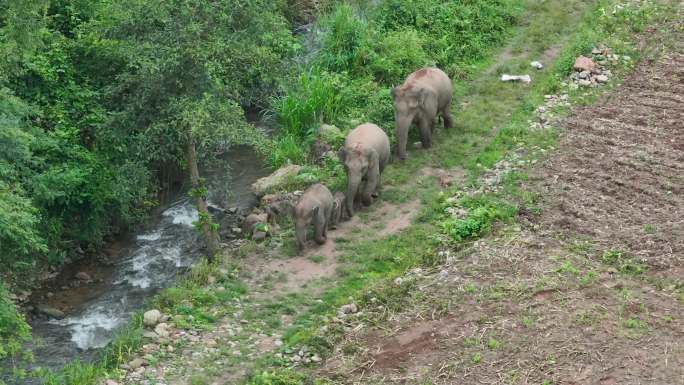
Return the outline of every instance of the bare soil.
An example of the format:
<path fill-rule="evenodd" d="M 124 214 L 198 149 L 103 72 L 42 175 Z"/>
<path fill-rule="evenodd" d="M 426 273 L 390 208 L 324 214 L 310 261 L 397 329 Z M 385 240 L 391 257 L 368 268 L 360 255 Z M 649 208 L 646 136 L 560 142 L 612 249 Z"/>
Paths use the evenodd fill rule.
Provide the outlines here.
<path fill-rule="evenodd" d="M 385 201 L 378 201 L 372 206 L 362 210 L 352 218 L 337 225 L 335 229 L 328 230 L 326 243 L 319 245 L 310 240 L 301 255 L 289 258 L 264 259 L 264 255 L 260 254 L 249 257 L 249 266 L 255 266 L 250 271 L 254 276 L 251 281 L 256 284 L 276 275 L 280 276 L 274 286 L 278 293 L 290 293 L 299 291 L 313 281 L 334 276 L 338 266 L 337 257 L 341 254 L 337 244 L 341 240 L 347 240 L 351 237 L 361 236 L 367 239 L 376 239 L 397 233 L 409 227 L 420 206 L 416 200 L 399 206 Z"/>
<path fill-rule="evenodd" d="M 619 87 L 592 106 L 576 108 L 570 117 L 561 122 L 562 136 L 559 149 L 539 165 L 527 187 L 543 195 L 541 215 L 522 211 L 518 222 L 460 252 L 449 263 L 423 275 L 413 286 L 417 294 L 398 313 L 364 308 L 365 317 L 383 328 L 349 325 L 345 340 L 317 374 L 343 384 L 669 384 L 684 384 L 684 305 L 680 294 L 684 270 L 684 44 L 678 50 L 655 61 L 642 63 Z M 618 251 L 635 263 L 646 264 L 647 272 L 629 275 L 601 257 L 608 249 Z"/>

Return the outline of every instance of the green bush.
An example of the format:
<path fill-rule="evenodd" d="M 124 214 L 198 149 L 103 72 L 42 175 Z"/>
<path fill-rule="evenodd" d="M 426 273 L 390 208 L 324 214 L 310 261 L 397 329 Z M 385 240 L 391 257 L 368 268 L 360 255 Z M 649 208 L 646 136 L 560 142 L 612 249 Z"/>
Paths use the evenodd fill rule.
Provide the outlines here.
<path fill-rule="evenodd" d="M 403 29 L 395 31 L 390 31 L 380 36 L 374 48 L 375 54 L 369 68 L 376 80 L 382 84 L 395 85 L 402 84 L 407 75 L 407 70 L 420 68 L 429 65 L 435 65 L 423 48 L 425 45 L 424 38 L 418 31 L 411 29 Z"/>
<path fill-rule="evenodd" d="M 464 218 L 456 218 L 450 215 L 442 222 L 442 230 L 455 241 L 461 241 L 466 239 L 480 236 L 490 230 L 493 223 L 497 221 L 504 220 L 512 217 L 516 214 L 517 209 L 506 202 L 498 201 L 483 195 L 482 196 L 466 197 L 460 199 L 455 202 L 442 204 L 445 210 L 450 207 L 460 207 L 468 211 Z"/>

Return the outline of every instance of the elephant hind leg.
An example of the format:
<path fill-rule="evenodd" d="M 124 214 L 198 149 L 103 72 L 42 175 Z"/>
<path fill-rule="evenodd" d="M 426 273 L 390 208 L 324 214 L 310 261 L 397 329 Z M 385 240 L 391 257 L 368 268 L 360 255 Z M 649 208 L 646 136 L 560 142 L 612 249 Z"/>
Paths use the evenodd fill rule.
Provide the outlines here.
<path fill-rule="evenodd" d="M 447 129 L 452 128 L 454 123 L 451 114 L 449 105 L 447 105 L 440 111 L 440 115 L 442 116 L 444 123 L 444 127 Z"/>

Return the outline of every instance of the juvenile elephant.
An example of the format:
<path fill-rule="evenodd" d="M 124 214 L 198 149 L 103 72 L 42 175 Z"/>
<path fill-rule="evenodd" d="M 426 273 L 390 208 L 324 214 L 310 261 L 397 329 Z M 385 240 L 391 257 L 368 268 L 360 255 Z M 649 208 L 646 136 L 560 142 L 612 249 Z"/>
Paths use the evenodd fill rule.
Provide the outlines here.
<path fill-rule="evenodd" d="M 327 235 L 327 228 L 330 224 L 331 217 L 333 212 L 333 197 L 328 188 L 321 184 L 315 184 L 306 189 L 294 208 L 294 217 L 296 237 L 300 252 L 304 248 L 306 240 L 306 232 L 309 225 L 313 224 L 315 232 L 314 239 L 316 243 L 321 244 L 325 243 Z"/>
<path fill-rule="evenodd" d="M 376 194 L 379 186 L 380 175 L 389 161 L 390 155 L 390 149 L 389 138 L 381 128 L 371 123 L 366 123 L 358 126 L 347 135 L 344 146 L 338 151 L 338 155 L 346 170 L 348 183 L 345 203 L 347 215 L 351 218 L 354 213 L 354 202 L 359 198 L 366 205 L 371 205 L 372 195 Z M 361 189 L 363 180 L 365 180 L 365 185 Z"/>
<path fill-rule="evenodd" d="M 453 127 L 453 122 L 450 112 L 453 91 L 451 80 L 443 71 L 437 68 L 423 68 L 409 75 L 403 85 L 393 88 L 391 92 L 395 111 L 396 136 L 397 140 L 397 155 L 402 160 L 407 159 L 406 148 L 409 128 L 412 123 L 416 123 L 420 130 L 422 147 L 427 148 L 431 147 L 431 133 L 435 120 L 441 115 L 443 119 L 445 128 Z"/>

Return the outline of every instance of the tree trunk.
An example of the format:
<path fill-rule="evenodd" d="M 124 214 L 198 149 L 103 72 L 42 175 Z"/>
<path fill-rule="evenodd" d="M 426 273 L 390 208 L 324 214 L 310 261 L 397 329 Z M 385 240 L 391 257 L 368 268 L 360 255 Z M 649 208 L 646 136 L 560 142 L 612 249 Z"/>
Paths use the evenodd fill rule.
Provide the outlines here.
<path fill-rule="evenodd" d="M 200 230 L 204 239 L 207 249 L 210 263 L 219 251 L 219 236 L 217 231 L 214 227 L 211 219 L 211 215 L 208 211 L 204 184 L 201 180 L 199 176 L 195 143 L 192 137 L 188 140 L 187 151 L 187 160 L 192 188 L 194 191 L 193 195 L 196 199 L 196 204 L 200 218 Z"/>

